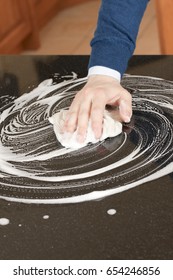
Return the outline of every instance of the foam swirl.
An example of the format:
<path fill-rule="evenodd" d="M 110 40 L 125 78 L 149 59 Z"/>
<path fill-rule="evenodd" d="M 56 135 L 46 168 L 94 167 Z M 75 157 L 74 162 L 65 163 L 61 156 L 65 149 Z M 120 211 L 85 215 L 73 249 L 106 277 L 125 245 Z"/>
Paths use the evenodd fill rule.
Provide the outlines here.
<path fill-rule="evenodd" d="M 86 82 L 86 78 L 68 80 L 54 85 L 51 79 L 43 82 L 36 88 L 30 92 L 12 101 L 10 107 L 1 111 L 0 120 L 0 129 L 1 133 L 0 144 L 0 198 L 27 203 L 68 203 L 100 198 L 126 190 L 171 173 L 173 169 L 173 100 L 173 82 L 151 77 L 125 75 L 121 84 L 133 95 L 133 118 L 130 124 L 124 125 L 123 133 L 117 137 L 77 150 L 65 149 L 57 142 L 52 126 L 48 121 L 49 117 L 63 108 L 68 108 L 75 94 Z"/>

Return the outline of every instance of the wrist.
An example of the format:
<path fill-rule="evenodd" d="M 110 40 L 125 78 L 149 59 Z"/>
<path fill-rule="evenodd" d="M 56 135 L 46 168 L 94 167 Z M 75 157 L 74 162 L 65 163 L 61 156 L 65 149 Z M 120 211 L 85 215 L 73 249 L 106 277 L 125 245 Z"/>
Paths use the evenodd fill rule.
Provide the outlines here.
<path fill-rule="evenodd" d="M 97 81 L 101 83 L 103 82 L 108 83 L 106 82 L 111 82 L 111 83 L 113 82 L 119 84 L 120 84 L 120 81 L 117 79 L 113 77 L 107 75 L 99 74 L 92 74 L 94 75 L 89 75 L 88 78 L 88 82 L 96 81 L 97 83 Z"/>
<path fill-rule="evenodd" d="M 90 68 L 89 67 L 88 73 L 88 77 L 93 76 L 97 76 L 95 75 L 101 76 L 105 76 L 114 78 L 114 79 L 119 81 L 120 83 L 121 78 L 121 74 L 117 71 L 113 69 L 107 67 L 101 66 L 94 66 Z"/>

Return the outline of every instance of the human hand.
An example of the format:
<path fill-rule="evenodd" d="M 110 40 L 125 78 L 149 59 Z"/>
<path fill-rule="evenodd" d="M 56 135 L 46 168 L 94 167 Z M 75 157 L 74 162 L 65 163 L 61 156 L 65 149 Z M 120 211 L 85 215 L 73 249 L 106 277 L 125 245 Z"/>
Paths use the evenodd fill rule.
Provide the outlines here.
<path fill-rule="evenodd" d="M 77 128 L 77 141 L 82 142 L 84 141 L 88 125 L 89 118 L 91 121 L 91 126 L 97 140 L 101 137 L 102 133 L 103 116 L 104 110 L 106 105 L 118 106 L 121 119 L 125 122 L 129 122 L 132 114 L 132 101 L 131 94 L 120 85 L 119 81 L 111 77 L 104 75 L 93 75 L 88 78 L 88 80 L 86 84 L 76 95 L 68 111 L 67 117 L 64 124 L 64 131 L 66 132 L 73 133 Z"/>

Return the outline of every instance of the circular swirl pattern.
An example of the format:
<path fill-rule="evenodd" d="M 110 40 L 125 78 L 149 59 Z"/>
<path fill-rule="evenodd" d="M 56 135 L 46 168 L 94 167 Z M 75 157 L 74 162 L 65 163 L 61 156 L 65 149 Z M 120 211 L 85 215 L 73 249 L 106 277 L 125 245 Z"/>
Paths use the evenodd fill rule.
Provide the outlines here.
<path fill-rule="evenodd" d="M 125 124 L 121 135 L 93 145 L 89 145 L 79 150 L 65 149 L 58 143 L 54 134 L 52 125 L 48 121 L 49 117 L 63 108 L 68 108 L 75 94 L 86 82 L 86 78 L 68 80 L 54 85 L 51 79 L 43 82 L 32 91 L 12 101 L 11 106 L 1 112 L 0 119 L 0 129 L 1 133 L 0 144 L 0 197 L 8 200 L 29 203 L 68 203 L 100 198 L 109 195 L 126 190 L 170 173 L 173 169 L 172 155 L 173 149 L 173 82 L 151 77 L 125 75 L 121 83 L 133 96 L 133 117 L 131 123 Z"/>

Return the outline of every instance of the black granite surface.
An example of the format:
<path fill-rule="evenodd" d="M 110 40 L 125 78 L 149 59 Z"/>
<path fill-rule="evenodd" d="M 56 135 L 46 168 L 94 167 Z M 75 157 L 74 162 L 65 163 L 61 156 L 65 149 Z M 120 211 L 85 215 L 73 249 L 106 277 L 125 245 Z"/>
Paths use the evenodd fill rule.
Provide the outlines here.
<path fill-rule="evenodd" d="M 0 199 L 0 217 L 9 218 L 10 222 L 7 226 L 0 226 L 0 259 L 173 259 L 173 173 L 170 174 L 151 182 L 146 183 L 139 187 L 100 200 L 81 203 L 56 205 L 26 204 L 10 202 Z M 73 72 L 77 73 L 79 77 L 84 77 L 87 73 L 88 56 L 0 56 L 0 93 L 1 111 L 9 106 L 14 98 L 21 95 L 21 93 L 28 92 L 42 81 L 52 77 L 57 82 L 63 80 L 62 76 L 70 74 Z M 141 75 L 147 75 L 162 78 L 169 80 L 173 80 L 173 56 L 134 56 L 130 62 L 126 73 Z M 112 216 L 107 214 L 107 210 L 113 208 L 118 212 Z M 1 97 L 5 95 L 11 96 L 8 100 Z M 43 219 L 43 215 L 49 215 L 49 219 Z M 58 73 L 55 77 L 54 73 Z"/>

